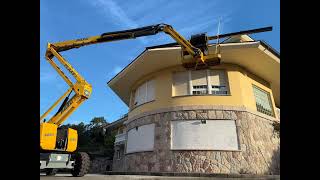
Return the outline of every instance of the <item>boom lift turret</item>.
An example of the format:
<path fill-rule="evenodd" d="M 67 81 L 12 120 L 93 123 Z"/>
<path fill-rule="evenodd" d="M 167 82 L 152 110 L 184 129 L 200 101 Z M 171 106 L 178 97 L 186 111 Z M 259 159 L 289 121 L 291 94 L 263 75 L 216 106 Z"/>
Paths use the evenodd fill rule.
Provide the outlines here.
<path fill-rule="evenodd" d="M 70 128 L 63 131 L 58 128 L 81 104 L 90 97 L 92 89 L 91 85 L 62 57 L 61 52 L 89 45 L 122 40 L 138 38 L 138 37 L 154 35 L 160 32 L 164 32 L 172 37 L 182 48 L 182 65 L 186 68 L 195 68 L 193 69 L 203 68 L 212 65 L 219 64 L 221 56 L 219 52 L 212 54 L 208 54 L 208 40 L 216 39 L 218 37 L 208 37 L 204 34 L 193 36 L 189 42 L 177 32 L 169 25 L 165 24 L 158 24 L 150 26 L 128 30 L 104 33 L 100 35 L 91 37 L 54 43 L 48 43 L 45 58 L 65 81 L 69 85 L 69 89 L 40 117 L 40 169 L 45 169 L 48 175 L 54 175 L 57 169 L 65 168 L 71 170 L 73 176 L 82 176 L 86 174 L 90 164 L 88 155 L 82 152 L 76 153 L 78 137 L 76 130 Z M 54 61 L 54 56 L 66 68 L 76 81 L 74 84 L 70 79 Z M 45 123 L 44 118 L 63 100 L 57 112 Z M 74 95 L 70 98 L 69 97 L 73 91 Z"/>

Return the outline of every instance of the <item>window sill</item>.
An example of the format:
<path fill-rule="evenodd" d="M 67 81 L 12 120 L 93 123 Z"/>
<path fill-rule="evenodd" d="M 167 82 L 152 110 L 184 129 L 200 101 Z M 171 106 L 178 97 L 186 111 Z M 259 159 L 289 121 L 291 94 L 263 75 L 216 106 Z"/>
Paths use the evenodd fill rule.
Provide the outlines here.
<path fill-rule="evenodd" d="M 258 113 L 263 115 L 264 116 L 275 118 L 276 118 L 275 114 L 272 115 L 266 114 L 257 110 L 255 111 L 258 112 Z"/>
<path fill-rule="evenodd" d="M 127 153 L 124 154 L 127 155 L 137 153 L 143 153 L 148 152 L 152 152 L 155 150 L 144 150 L 140 151 L 134 151 Z"/>
<path fill-rule="evenodd" d="M 198 95 L 186 95 L 172 96 L 172 98 L 184 97 L 197 96 L 231 96 L 231 94 L 220 95 L 212 94 L 202 94 Z"/>
<path fill-rule="evenodd" d="M 146 104 L 154 102 L 156 100 L 151 100 L 153 101 L 149 101 L 141 104 L 133 107 L 130 111 L 131 111 L 137 108 Z"/>

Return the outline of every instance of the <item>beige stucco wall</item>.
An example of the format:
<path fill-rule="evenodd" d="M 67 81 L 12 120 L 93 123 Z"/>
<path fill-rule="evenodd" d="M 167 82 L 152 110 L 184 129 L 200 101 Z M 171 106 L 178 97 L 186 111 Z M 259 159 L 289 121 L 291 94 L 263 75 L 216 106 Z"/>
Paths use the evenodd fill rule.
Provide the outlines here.
<path fill-rule="evenodd" d="M 179 106 L 202 105 L 214 105 L 237 106 L 243 106 L 256 112 L 256 107 L 253 92 L 252 86 L 253 84 L 257 86 L 270 93 L 272 101 L 274 112 L 275 110 L 275 106 L 273 97 L 272 92 L 268 83 L 256 76 L 249 72 L 243 68 L 233 64 L 222 64 L 218 66 L 211 67 L 211 69 L 225 69 L 226 71 L 229 84 L 230 91 L 230 95 L 224 96 L 205 95 L 197 96 L 188 96 L 172 97 L 172 86 L 172 72 L 176 71 L 180 71 L 184 70 L 183 67 L 177 66 L 161 70 L 147 75 L 142 78 L 135 83 L 131 88 L 131 93 L 140 85 L 147 80 L 151 79 L 155 79 L 155 100 L 141 105 L 133 108 L 132 104 L 133 100 L 131 95 L 130 106 L 129 119 L 142 113 L 159 109 L 164 108 Z M 276 112 L 275 114 L 276 118 L 278 119 Z"/>

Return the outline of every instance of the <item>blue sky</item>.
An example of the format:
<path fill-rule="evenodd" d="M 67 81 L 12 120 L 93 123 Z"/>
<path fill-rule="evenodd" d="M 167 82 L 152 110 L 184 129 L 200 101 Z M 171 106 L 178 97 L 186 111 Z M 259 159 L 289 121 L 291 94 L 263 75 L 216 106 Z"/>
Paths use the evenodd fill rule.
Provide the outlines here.
<path fill-rule="evenodd" d="M 264 40 L 274 48 L 280 52 L 280 5 L 278 0 L 266 0 L 262 1 L 250 0 L 243 1 L 217 0 L 200 0 L 196 1 L 188 0 L 153 0 L 129 0 L 125 1 L 115 0 L 57 0 L 53 1 L 47 0 L 42 0 L 40 6 L 40 114 L 44 113 L 69 87 L 44 58 L 47 42 L 56 42 L 98 35 L 106 32 L 122 30 L 160 23 L 170 24 L 181 34 L 187 38 L 196 33 L 206 32 L 210 35 L 216 35 L 218 19 L 221 18 L 220 34 L 269 26 L 273 26 L 273 31 L 251 35 L 255 39 Z M 169 36 L 162 33 L 157 35 L 130 40 L 113 42 L 89 46 L 61 53 L 73 66 L 93 87 L 91 98 L 83 103 L 70 117 L 65 123 L 76 123 L 83 122 L 88 123 L 93 117 L 104 116 L 108 122 L 112 122 L 128 111 L 128 108 L 107 85 L 108 81 L 127 65 L 148 46 L 174 42 Z"/>

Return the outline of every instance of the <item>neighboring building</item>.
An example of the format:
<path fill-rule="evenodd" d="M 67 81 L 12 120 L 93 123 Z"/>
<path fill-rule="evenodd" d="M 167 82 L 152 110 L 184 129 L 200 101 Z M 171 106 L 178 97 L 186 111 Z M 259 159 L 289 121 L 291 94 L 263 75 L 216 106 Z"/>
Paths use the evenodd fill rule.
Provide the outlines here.
<path fill-rule="evenodd" d="M 111 123 L 104 127 L 104 128 L 109 136 L 109 134 L 115 135 L 115 140 L 114 144 L 115 148 L 114 156 L 113 158 L 112 169 L 116 169 L 120 171 L 124 171 L 123 167 L 125 167 L 123 165 L 125 149 L 125 138 L 126 134 L 125 133 L 125 129 L 124 122 L 128 119 L 128 115 L 127 114 L 125 115 L 119 119 Z M 111 168 L 109 169 L 110 171 L 111 169 Z"/>
<path fill-rule="evenodd" d="M 116 152 L 113 162 L 113 171 L 134 171 L 229 173 L 279 174 L 280 152 L 280 139 L 274 127 L 274 123 L 280 123 L 280 55 L 264 42 L 252 40 L 247 34 L 230 38 L 221 43 L 221 64 L 205 70 L 192 71 L 184 69 L 181 65 L 181 50 L 180 46 L 165 45 L 149 47 L 143 52 L 130 64 L 107 83 L 111 88 L 129 108 L 128 118 L 116 121 L 126 128 L 117 136 L 115 148 Z M 209 52 L 214 52 L 216 46 L 212 43 L 209 47 Z"/>

